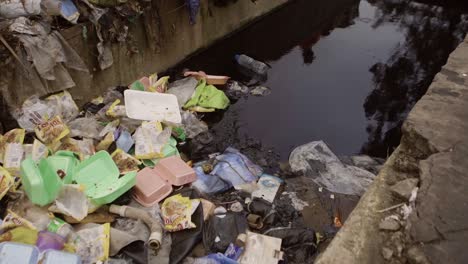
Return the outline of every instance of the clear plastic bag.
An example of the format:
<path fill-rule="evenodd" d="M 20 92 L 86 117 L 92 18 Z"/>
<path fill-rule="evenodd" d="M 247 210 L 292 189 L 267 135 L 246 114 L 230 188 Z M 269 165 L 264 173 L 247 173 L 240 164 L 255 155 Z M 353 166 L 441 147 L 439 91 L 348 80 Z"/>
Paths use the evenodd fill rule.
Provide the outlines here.
<path fill-rule="evenodd" d="M 96 119 L 97 118 L 91 117 L 85 117 L 81 118 L 78 118 L 68 123 L 68 124 L 70 131 L 70 137 L 79 137 L 88 138 L 99 139 L 100 137 L 100 133 L 103 127 L 102 127 Z"/>
<path fill-rule="evenodd" d="M 80 221 L 86 217 L 88 213 L 88 200 L 83 187 L 79 185 L 74 185 L 70 184 L 68 185 L 64 185 L 55 201 L 54 205 L 51 206 L 48 210 L 70 216 L 79 221 Z"/>
<path fill-rule="evenodd" d="M 200 120 L 192 113 L 188 111 L 183 111 L 182 114 L 182 121 L 185 133 L 185 134 L 188 138 L 194 138 L 199 134 L 203 132 L 208 131 L 208 125 L 204 122 Z"/>

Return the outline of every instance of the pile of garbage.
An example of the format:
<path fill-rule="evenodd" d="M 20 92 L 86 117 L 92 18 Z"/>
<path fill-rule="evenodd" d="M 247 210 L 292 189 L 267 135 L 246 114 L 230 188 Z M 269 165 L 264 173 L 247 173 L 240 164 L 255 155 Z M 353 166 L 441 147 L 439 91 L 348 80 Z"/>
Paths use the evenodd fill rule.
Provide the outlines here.
<path fill-rule="evenodd" d="M 185 72 L 186 78 L 170 83 L 168 76 L 160 77 L 156 74 L 142 78 L 125 87 L 110 88 L 105 94 L 86 103 L 80 111 L 69 92 L 65 91 L 45 97 L 31 96 L 14 114 L 19 127 L 0 135 L 0 201 L 1 205 L 0 246 L 1 263 L 253 263 L 276 263 L 280 261 L 303 263 L 315 253 L 318 241 L 315 231 L 296 224 L 300 213 L 292 206 L 288 196 L 278 195 L 284 186 L 283 179 L 269 174 L 238 150 L 231 147 L 197 161 L 190 160 L 178 150 L 189 141 L 208 131 L 208 126 L 200 117 L 206 113 L 223 110 L 228 107 L 236 94 L 229 94 L 242 85 L 224 76 L 213 76 L 200 72 Z"/>

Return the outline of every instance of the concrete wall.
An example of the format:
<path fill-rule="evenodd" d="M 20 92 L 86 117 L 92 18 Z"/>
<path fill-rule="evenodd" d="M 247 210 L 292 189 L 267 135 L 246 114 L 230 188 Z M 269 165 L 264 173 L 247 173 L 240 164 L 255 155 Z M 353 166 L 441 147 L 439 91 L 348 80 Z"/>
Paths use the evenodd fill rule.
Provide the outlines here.
<path fill-rule="evenodd" d="M 345 263 L 349 264 L 400 263 L 467 263 L 468 253 L 465 249 L 468 238 L 467 225 L 468 210 L 466 189 L 468 185 L 468 134 L 468 36 L 450 56 L 447 63 L 437 75 L 427 92 L 413 108 L 403 126 L 401 144 L 388 160 L 372 185 L 361 199 L 357 206 L 326 250 L 317 260 L 317 264 Z M 391 191 L 398 185 L 410 179 L 417 179 L 419 188 L 414 208 L 407 221 L 401 221 L 401 229 L 390 231 L 378 226 L 386 216 L 397 214 L 398 210 L 379 211 L 402 202 L 408 202 Z"/>
<path fill-rule="evenodd" d="M 96 39 L 92 35 L 87 41 L 82 38 L 82 25 L 64 31 L 63 35 L 82 57 L 93 73 L 93 79 L 91 85 L 80 81 L 77 87 L 70 89 L 76 100 L 82 102 L 105 91 L 109 87 L 119 85 L 126 85 L 139 78 L 155 72 L 162 71 L 176 64 L 198 50 L 205 48 L 217 40 L 239 29 L 255 19 L 286 3 L 291 0 L 259 0 L 255 4 L 248 0 L 240 0 L 223 7 L 214 6 L 213 1 L 201 0 L 201 9 L 195 25 L 190 25 L 186 8 L 181 6 L 184 1 L 168 0 L 153 0 L 159 9 L 160 21 L 160 27 L 159 50 L 154 52 L 148 42 L 143 19 L 139 19 L 130 30 L 137 41 L 139 52 L 138 54 L 129 55 L 126 45 L 114 44 L 112 48 L 114 60 L 114 65 L 108 69 L 100 72 L 97 62 L 95 43 Z"/>

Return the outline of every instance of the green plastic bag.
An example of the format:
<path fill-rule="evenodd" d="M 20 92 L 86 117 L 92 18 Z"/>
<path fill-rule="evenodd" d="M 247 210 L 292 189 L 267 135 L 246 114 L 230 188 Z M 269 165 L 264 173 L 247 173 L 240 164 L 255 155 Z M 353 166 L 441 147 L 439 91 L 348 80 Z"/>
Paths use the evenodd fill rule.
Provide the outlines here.
<path fill-rule="evenodd" d="M 190 109 L 198 107 L 209 109 L 225 109 L 229 106 L 230 102 L 228 98 L 224 93 L 224 92 L 218 89 L 212 85 L 206 85 L 206 80 L 202 79 L 198 84 L 196 88 L 195 92 L 191 99 L 185 104 L 184 109 Z"/>

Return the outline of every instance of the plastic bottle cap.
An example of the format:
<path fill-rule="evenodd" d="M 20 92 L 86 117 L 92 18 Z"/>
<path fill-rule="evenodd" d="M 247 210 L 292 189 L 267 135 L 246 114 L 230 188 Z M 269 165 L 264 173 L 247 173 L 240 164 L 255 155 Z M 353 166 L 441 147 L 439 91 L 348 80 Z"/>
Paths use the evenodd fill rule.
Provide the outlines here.
<path fill-rule="evenodd" d="M 237 53 L 234 57 L 236 61 L 239 60 L 240 55 L 238 54 Z"/>

